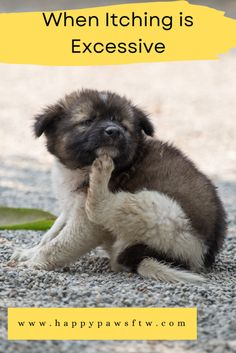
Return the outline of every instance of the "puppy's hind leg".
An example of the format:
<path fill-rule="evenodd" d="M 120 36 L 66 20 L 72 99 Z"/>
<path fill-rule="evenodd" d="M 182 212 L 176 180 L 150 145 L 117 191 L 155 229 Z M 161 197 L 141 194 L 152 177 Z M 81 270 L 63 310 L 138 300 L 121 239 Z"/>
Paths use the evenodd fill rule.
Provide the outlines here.
<path fill-rule="evenodd" d="M 89 219 L 94 223 L 102 226 L 106 229 L 119 237 L 125 236 L 129 233 L 135 235 L 137 229 L 140 236 L 148 230 L 148 218 L 143 215 L 144 209 L 142 202 L 137 202 L 137 196 L 128 192 L 122 192 L 114 193 L 110 192 L 108 185 L 112 171 L 114 167 L 112 159 L 107 155 L 103 155 L 96 159 L 92 166 L 90 176 L 90 180 L 85 209 Z"/>
<path fill-rule="evenodd" d="M 183 211 L 175 202 L 164 195 L 157 192 L 143 191 L 133 194 L 126 192 L 111 193 L 108 188 L 108 183 L 111 173 L 113 165 L 108 156 L 102 156 L 93 164 L 90 177 L 90 185 L 86 202 L 86 211 L 88 216 L 91 221 L 103 226 L 113 235 L 115 241 L 111 253 L 111 265 L 113 270 L 133 270 L 133 263 L 135 262 L 135 271 L 145 277 L 152 278 L 160 281 L 177 282 L 190 282 L 195 283 L 204 281 L 202 277 L 189 271 L 182 270 L 177 267 L 172 267 L 171 262 L 187 264 L 189 268 L 198 270 L 201 266 L 203 247 L 196 237 L 191 233 L 191 229 Z M 163 252 L 163 260 L 160 259 Z"/>
<path fill-rule="evenodd" d="M 103 225 L 104 221 L 104 217 L 107 211 L 111 211 L 110 206 L 113 202 L 114 196 L 108 189 L 108 185 L 114 166 L 112 159 L 108 155 L 104 154 L 95 160 L 93 164 L 91 169 L 89 186 L 87 198 L 86 203 L 86 212 L 89 219 L 93 222 L 97 224 Z"/>

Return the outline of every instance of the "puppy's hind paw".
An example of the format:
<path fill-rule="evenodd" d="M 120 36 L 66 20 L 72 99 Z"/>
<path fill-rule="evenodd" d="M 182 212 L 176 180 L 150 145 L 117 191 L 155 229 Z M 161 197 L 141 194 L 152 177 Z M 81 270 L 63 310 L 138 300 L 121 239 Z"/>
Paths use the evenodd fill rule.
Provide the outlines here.
<path fill-rule="evenodd" d="M 87 215 L 90 221 L 97 224 L 101 224 L 101 222 L 104 222 L 104 214 L 103 209 L 107 204 L 110 200 L 109 195 L 112 195 L 109 191 L 108 186 L 109 181 L 114 165 L 112 159 L 106 153 L 97 158 L 94 162 L 91 169 L 90 179 L 90 183 L 87 196 L 85 207 Z"/>
<path fill-rule="evenodd" d="M 110 176 L 114 168 L 114 164 L 112 158 L 107 154 L 103 154 L 94 161 L 92 167 L 92 173 L 97 175 L 98 174 L 105 176 Z"/>

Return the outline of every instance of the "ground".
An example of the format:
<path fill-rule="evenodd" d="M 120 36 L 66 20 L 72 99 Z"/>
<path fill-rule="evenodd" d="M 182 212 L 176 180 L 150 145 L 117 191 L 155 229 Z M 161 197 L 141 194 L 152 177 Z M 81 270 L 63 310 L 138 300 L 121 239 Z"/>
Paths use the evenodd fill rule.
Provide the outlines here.
<path fill-rule="evenodd" d="M 32 117 L 41 110 L 42 106 L 52 103 L 65 93 L 83 87 L 112 90 L 126 95 L 149 112 L 150 116 L 156 127 L 156 135 L 163 140 L 172 142 L 183 150 L 216 184 L 228 213 L 229 229 L 224 248 L 218 259 L 212 272 L 207 275 L 207 283 L 199 285 L 162 284 L 133 275 L 112 273 L 106 257 L 99 251 L 91 252 L 66 271 L 48 272 L 6 267 L 6 263 L 15 246 L 31 246 L 39 241 L 43 232 L 21 231 L 1 231 L 0 304 L 3 316 L 1 352 L 69 352 L 74 353 L 80 351 L 84 353 L 103 352 L 166 352 L 236 352 L 236 282 L 235 277 L 236 215 L 236 126 L 235 122 L 236 102 L 236 54 L 233 52 L 223 56 L 217 61 L 145 64 L 110 67 L 51 68 L 47 67 L 8 65 L 0 64 L 0 111 L 0 204 L 4 205 L 24 207 L 36 207 L 58 213 L 58 207 L 51 190 L 50 172 L 52 159 L 45 150 L 43 137 L 35 141 L 32 131 Z M 167 307 L 171 306 L 198 307 L 198 338 L 197 342 L 113 341 L 49 341 L 32 343 L 27 341 L 11 342 L 6 341 L 6 310 L 8 306 L 87 307 Z"/>
<path fill-rule="evenodd" d="M 79 0 L 50 0 L 52 1 L 44 0 L 39 1 L 35 0 L 31 0 L 30 2 L 27 0 L 21 0 L 20 2 L 17 0 L 1 0 L 0 7 L 0 12 L 7 12 L 30 11 L 48 11 L 57 9 L 64 10 L 73 9 L 78 8 L 100 6 L 117 4 L 130 3 L 135 3 L 155 1 L 155 0 L 97 0 L 86 0 L 86 2 Z M 229 17 L 236 17 L 236 13 L 235 0 L 189 0 L 190 4 L 204 5 L 212 7 L 221 10 L 225 11 Z M 161 0 L 164 1 L 175 1 L 173 0 Z"/>

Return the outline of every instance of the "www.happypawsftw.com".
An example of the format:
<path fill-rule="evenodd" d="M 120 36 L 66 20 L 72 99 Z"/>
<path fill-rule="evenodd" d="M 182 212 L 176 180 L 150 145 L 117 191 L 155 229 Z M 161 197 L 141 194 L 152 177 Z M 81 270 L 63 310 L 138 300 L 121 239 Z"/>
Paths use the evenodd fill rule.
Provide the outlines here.
<path fill-rule="evenodd" d="M 81 329 L 86 328 L 94 328 L 111 327 L 115 328 L 120 327 L 122 328 L 127 327 L 167 327 L 186 327 L 186 321 L 164 321 L 158 322 L 150 321 L 146 321 L 135 319 L 128 321 L 88 321 L 61 321 L 56 319 L 52 322 L 44 321 L 18 321 L 19 328 L 22 327 L 28 327 L 28 328 L 32 327 L 36 328 L 37 327 L 67 327 L 73 329 L 77 328 Z"/>

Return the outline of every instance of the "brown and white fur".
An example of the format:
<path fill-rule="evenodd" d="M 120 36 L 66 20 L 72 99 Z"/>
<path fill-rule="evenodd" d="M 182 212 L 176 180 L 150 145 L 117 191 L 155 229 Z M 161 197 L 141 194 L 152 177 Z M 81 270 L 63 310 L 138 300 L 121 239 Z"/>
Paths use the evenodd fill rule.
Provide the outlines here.
<path fill-rule="evenodd" d="M 54 178 L 62 211 L 52 228 L 43 237 L 39 245 L 30 249 L 16 250 L 11 259 L 28 267 L 51 270 L 75 262 L 78 258 L 97 246 L 103 246 L 110 256 L 112 269 L 116 271 L 125 270 L 136 272 L 145 277 L 163 281 L 199 282 L 204 278 L 198 274 L 214 263 L 215 256 L 222 246 L 226 230 L 224 209 L 213 185 L 179 150 L 152 137 L 145 138 L 145 134 L 153 136 L 153 127 L 146 115 L 125 98 L 109 92 L 85 91 L 74 93 L 47 110 L 36 119 L 35 131 L 37 136 L 46 133 L 48 150 L 57 157 Z"/>

